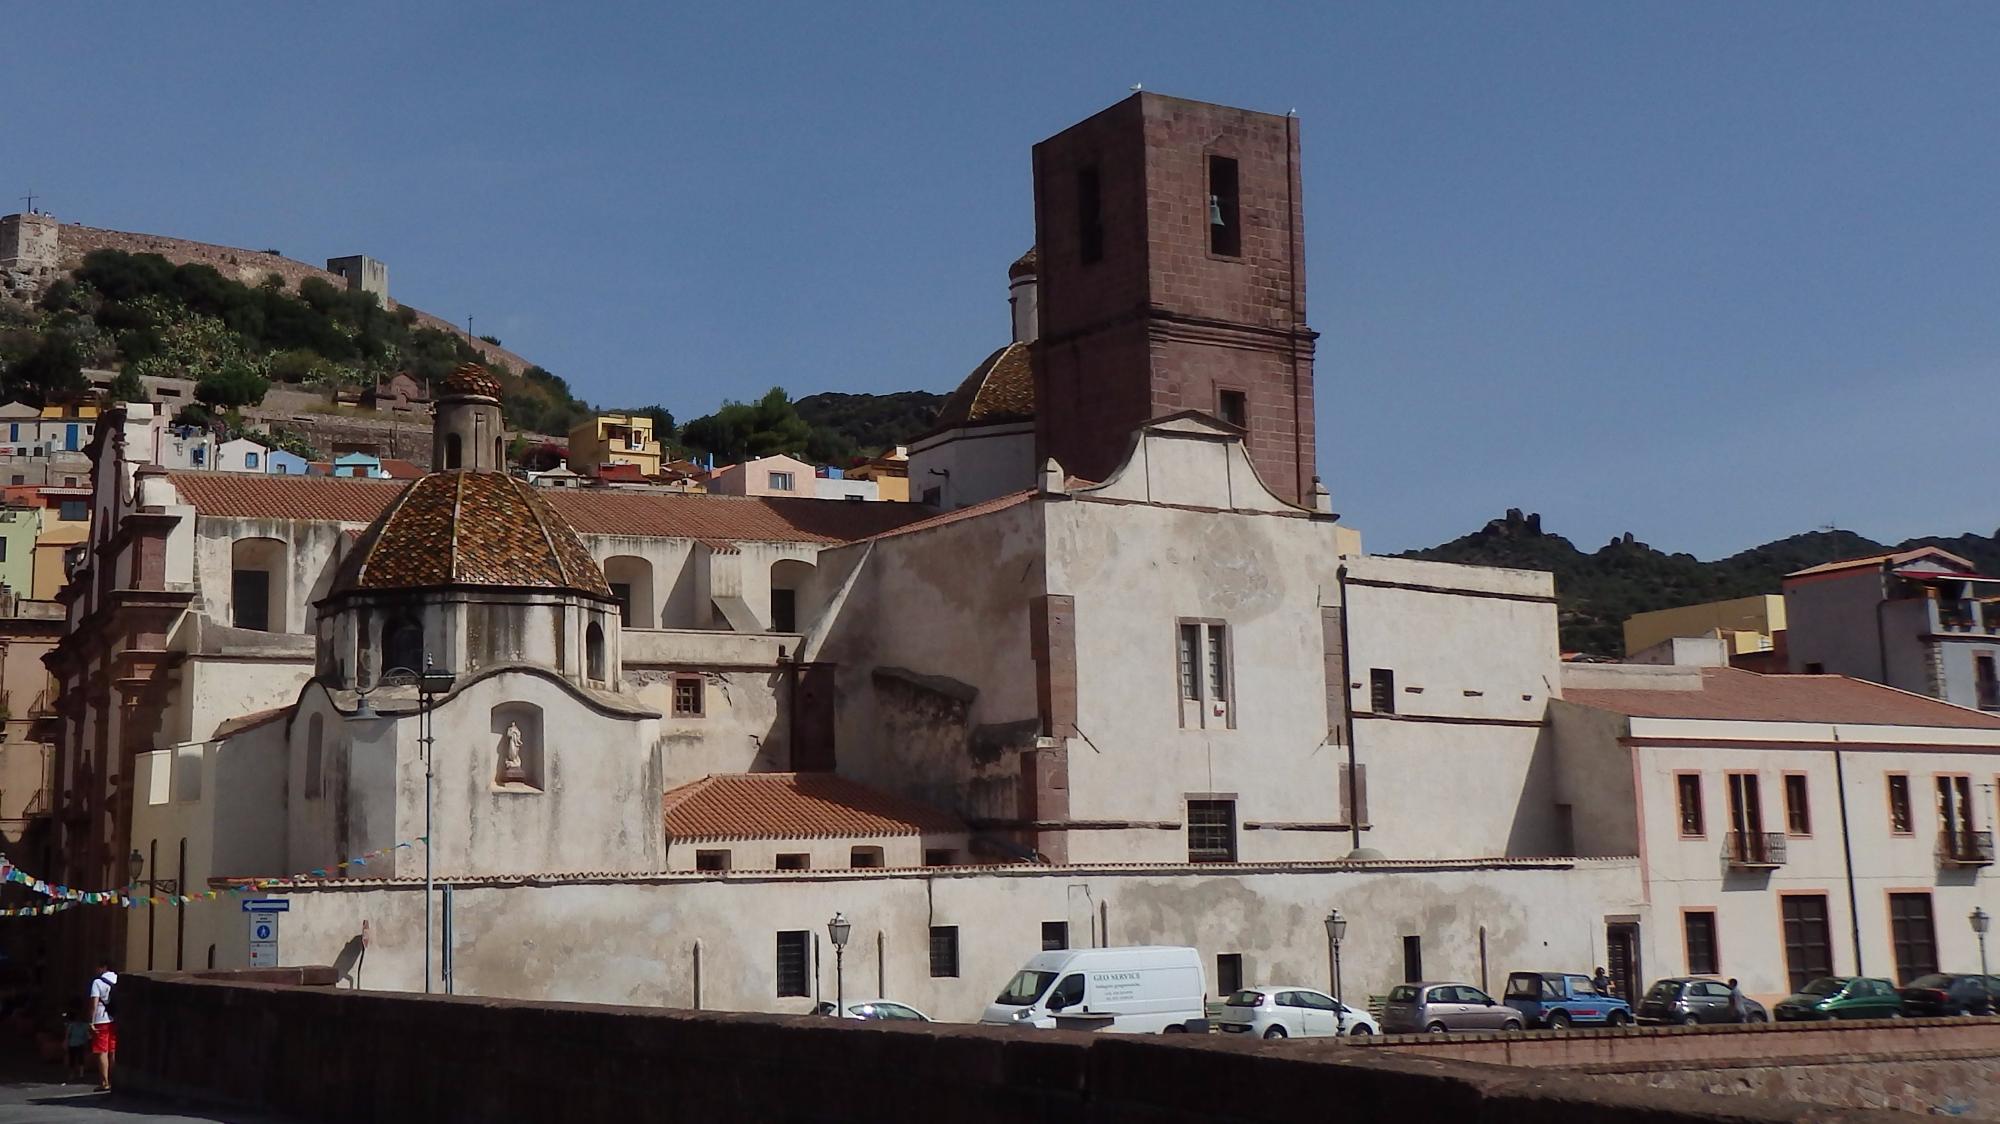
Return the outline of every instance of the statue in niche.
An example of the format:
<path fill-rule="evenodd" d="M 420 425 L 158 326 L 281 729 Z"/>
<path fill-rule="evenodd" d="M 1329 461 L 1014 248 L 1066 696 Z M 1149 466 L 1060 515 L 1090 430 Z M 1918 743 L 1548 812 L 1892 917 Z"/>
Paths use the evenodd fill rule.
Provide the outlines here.
<path fill-rule="evenodd" d="M 517 723 L 510 721 L 506 729 L 502 746 L 501 783 L 526 783 L 530 781 L 525 766 L 522 751 L 523 735 Z"/>

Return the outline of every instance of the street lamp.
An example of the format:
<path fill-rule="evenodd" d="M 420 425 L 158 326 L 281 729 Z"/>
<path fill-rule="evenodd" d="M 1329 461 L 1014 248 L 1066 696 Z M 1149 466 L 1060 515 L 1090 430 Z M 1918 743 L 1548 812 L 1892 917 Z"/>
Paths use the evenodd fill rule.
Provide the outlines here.
<path fill-rule="evenodd" d="M 844 950 L 849 940 L 851 932 L 851 924 L 839 911 L 826 923 L 829 938 L 836 951 L 836 1017 L 843 1018 L 847 1015 L 844 1002 Z"/>
<path fill-rule="evenodd" d="M 1329 944 L 1331 963 L 1331 972 L 1334 998 L 1343 1003 L 1340 964 L 1340 950 L 1347 926 L 1347 920 L 1341 916 L 1337 908 L 1332 908 L 1324 920 L 1324 925 Z"/>
<path fill-rule="evenodd" d="M 1992 917 L 1981 907 L 1976 907 L 1969 916 L 1970 924 L 1978 939 L 1981 961 L 1981 974 L 1983 978 L 1988 977 L 1986 937 L 1991 925 Z M 1982 987 L 1981 994 L 1990 994 L 1990 981 L 1988 986 Z"/>
<path fill-rule="evenodd" d="M 434 890 L 432 825 L 434 776 L 433 757 L 433 714 L 438 696 L 449 693 L 455 684 L 455 676 L 450 670 L 436 667 L 427 654 L 422 672 L 404 667 L 389 668 L 380 674 L 374 687 L 358 692 L 355 718 L 372 718 L 377 716 L 367 696 L 396 679 L 399 683 L 414 680 L 419 695 L 420 742 L 424 771 L 425 793 L 424 832 L 425 849 L 424 992 L 428 995 L 433 989 L 432 977 Z"/>

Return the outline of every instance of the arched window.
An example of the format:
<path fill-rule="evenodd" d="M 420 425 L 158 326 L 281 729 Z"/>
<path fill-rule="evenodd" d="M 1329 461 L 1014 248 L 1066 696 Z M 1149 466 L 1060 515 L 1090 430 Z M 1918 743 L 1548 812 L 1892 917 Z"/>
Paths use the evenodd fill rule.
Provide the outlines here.
<path fill-rule="evenodd" d="M 462 463 L 462 444 L 461 437 L 457 434 L 448 434 L 446 440 L 445 469 L 451 470 L 460 468 Z"/>
<path fill-rule="evenodd" d="M 396 668 L 419 673 L 423 672 L 424 640 L 422 626 L 414 617 L 403 615 L 395 618 L 387 625 L 384 643 L 384 662 L 379 674 L 385 675 Z"/>
<path fill-rule="evenodd" d="M 495 438 L 494 462 L 491 467 L 495 471 L 504 471 L 506 467 L 505 444 L 504 436 Z"/>
<path fill-rule="evenodd" d="M 322 714 L 313 714 L 309 720 L 305 759 L 305 773 L 303 781 L 303 794 L 305 799 L 314 800 L 321 798 L 323 794 L 323 774 L 324 760 L 323 749 L 324 723 Z"/>
<path fill-rule="evenodd" d="M 594 621 L 586 629 L 586 678 L 596 681 L 606 681 L 606 658 L 604 629 Z"/>

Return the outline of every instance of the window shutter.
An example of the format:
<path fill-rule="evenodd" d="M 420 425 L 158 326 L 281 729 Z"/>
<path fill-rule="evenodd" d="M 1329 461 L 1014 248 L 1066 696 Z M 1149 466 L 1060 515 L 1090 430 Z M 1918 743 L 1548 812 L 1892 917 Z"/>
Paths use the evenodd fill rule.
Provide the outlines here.
<path fill-rule="evenodd" d="M 1371 827 L 1368 813 L 1366 765 L 1358 764 L 1351 767 L 1343 763 L 1340 767 L 1340 792 L 1341 810 L 1345 823 L 1350 826 Z"/>

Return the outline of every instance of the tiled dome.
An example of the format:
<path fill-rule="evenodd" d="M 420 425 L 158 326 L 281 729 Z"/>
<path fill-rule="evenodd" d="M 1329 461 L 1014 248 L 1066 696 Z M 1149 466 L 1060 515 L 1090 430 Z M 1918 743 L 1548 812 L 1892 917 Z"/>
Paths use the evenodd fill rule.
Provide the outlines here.
<path fill-rule="evenodd" d="M 504 473 L 451 471 L 433 473 L 415 481 L 369 528 L 344 564 L 332 592 L 403 590 L 469 585 L 570 590 L 609 599 L 612 594 L 603 574 L 570 526 L 530 484 Z"/>
<path fill-rule="evenodd" d="M 443 381 L 442 390 L 444 394 L 480 396 L 498 399 L 503 391 L 497 380 L 492 377 L 484 367 L 476 363 L 467 362 L 461 365 Z"/>
<path fill-rule="evenodd" d="M 1008 274 L 1010 281 L 1024 276 L 1035 276 L 1038 272 L 1038 247 L 1031 247 L 1009 267 Z"/>
<path fill-rule="evenodd" d="M 1035 392 L 1028 345 L 1016 341 L 996 351 L 979 364 L 941 406 L 934 428 L 939 430 L 957 426 L 991 424 L 1029 419 L 1035 415 Z"/>

